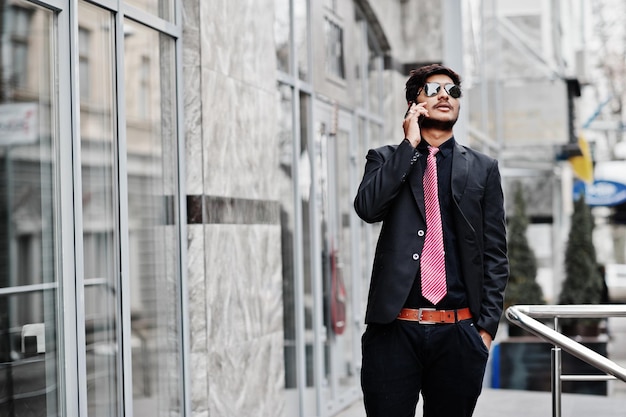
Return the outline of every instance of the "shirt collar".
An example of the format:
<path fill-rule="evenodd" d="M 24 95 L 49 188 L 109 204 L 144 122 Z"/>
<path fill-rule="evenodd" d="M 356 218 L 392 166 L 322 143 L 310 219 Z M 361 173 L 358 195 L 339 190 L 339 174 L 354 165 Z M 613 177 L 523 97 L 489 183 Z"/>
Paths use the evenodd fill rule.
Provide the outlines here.
<path fill-rule="evenodd" d="M 451 154 L 455 145 L 455 141 L 454 137 L 447 140 L 439 146 L 439 153 L 444 158 Z M 430 146 L 425 140 L 421 140 L 417 148 L 423 153 L 428 153 L 428 146 Z"/>

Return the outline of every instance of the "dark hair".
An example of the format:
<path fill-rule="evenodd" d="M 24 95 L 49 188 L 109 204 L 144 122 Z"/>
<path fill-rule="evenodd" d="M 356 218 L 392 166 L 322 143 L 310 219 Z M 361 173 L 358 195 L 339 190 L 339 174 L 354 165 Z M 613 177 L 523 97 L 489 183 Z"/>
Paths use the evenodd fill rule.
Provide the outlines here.
<path fill-rule="evenodd" d="M 448 76 L 452 79 L 453 83 L 460 87 L 461 87 L 461 78 L 455 71 L 445 66 L 438 64 L 432 64 L 411 70 L 409 78 L 406 83 L 406 98 L 407 102 L 411 101 L 415 101 L 418 94 L 419 89 L 423 87 L 428 77 L 435 74 L 443 74 Z"/>

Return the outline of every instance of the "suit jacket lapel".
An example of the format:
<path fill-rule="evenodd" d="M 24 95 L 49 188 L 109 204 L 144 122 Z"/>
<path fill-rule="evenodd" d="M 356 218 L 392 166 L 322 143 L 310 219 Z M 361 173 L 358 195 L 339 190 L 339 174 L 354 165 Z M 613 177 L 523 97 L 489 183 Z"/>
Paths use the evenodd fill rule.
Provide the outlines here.
<path fill-rule="evenodd" d="M 421 161 L 418 160 L 417 166 L 413 169 L 409 178 L 410 187 L 412 191 L 413 195 L 424 221 L 426 220 L 425 212 L 424 199 L 424 195 L 422 183 L 423 179 L 423 169 Z"/>
<path fill-rule="evenodd" d="M 469 164 L 467 158 L 467 152 L 465 148 L 457 143 L 453 150 L 452 168 L 451 177 L 451 189 L 454 200 L 459 203 L 464 193 L 466 186 L 469 170 Z M 426 219 L 425 213 L 423 188 L 422 184 L 423 178 L 423 167 L 420 162 L 413 170 L 409 178 L 410 187 L 420 212 L 424 220 Z"/>
<path fill-rule="evenodd" d="M 457 204 L 459 203 L 465 191 L 469 170 L 469 165 L 467 157 L 467 151 L 463 146 L 456 144 L 453 151 L 452 169 L 451 176 L 451 187 L 452 195 Z"/>

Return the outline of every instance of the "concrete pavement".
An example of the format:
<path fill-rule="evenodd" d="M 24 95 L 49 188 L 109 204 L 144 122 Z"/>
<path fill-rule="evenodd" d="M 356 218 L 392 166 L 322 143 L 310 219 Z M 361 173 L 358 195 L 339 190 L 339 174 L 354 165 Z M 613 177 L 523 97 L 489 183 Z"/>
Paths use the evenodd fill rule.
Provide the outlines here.
<path fill-rule="evenodd" d="M 475 410 L 474 417 L 547 417 L 552 415 L 551 393 L 497 389 L 484 389 Z M 615 397 L 575 394 L 562 394 L 562 417 L 580 417 L 584 416 L 605 417 L 626 417 L 626 396 Z M 359 401 L 335 417 L 366 417 L 362 403 Z M 417 417 L 422 417 L 421 407 L 418 405 Z"/>

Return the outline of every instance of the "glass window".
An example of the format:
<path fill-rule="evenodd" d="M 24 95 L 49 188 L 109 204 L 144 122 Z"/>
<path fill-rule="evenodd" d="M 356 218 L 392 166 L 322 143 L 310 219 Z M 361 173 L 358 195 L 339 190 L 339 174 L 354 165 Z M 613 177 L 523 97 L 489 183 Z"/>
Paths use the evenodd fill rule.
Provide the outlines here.
<path fill-rule="evenodd" d="M 10 87 L 17 88 L 21 88 L 26 87 L 26 83 L 29 78 L 28 70 L 29 51 L 29 47 L 32 47 L 32 38 L 28 37 L 32 29 L 31 25 L 34 9 L 30 8 L 15 5 L 7 7 L 7 17 L 5 21 L 8 27 L 6 33 L 10 42 L 10 56 L 9 60 L 10 64 L 8 78 Z M 32 81 L 32 75 L 30 80 Z"/>
<path fill-rule="evenodd" d="M 291 85 L 279 84 L 278 121 L 280 171 L 284 174 L 278 184 L 280 185 L 283 281 L 285 383 L 287 396 L 287 415 L 298 415 L 298 404 L 308 411 L 316 408 L 314 395 L 309 388 L 314 386 L 313 334 L 313 293 L 311 247 L 312 232 L 310 227 L 311 199 L 311 162 L 308 149 L 309 141 L 308 136 L 311 98 L 308 94 L 296 91 Z M 299 94 L 299 133 L 294 130 L 293 118 L 297 104 L 293 94 Z M 294 155 L 294 148 L 299 140 L 299 155 Z M 294 200 L 294 192 L 299 196 L 299 201 Z M 299 170 L 295 176 L 294 162 Z M 302 332 L 301 339 L 298 339 L 298 332 Z"/>
<path fill-rule="evenodd" d="M 311 196 L 312 186 L 312 165 L 313 159 L 309 150 L 309 136 L 310 126 L 309 117 L 313 99 L 307 94 L 300 91 L 300 140 L 299 175 L 295 185 L 299 188 L 302 219 L 300 240 L 298 244 L 301 245 L 303 256 L 302 262 L 303 270 L 302 278 L 303 282 L 301 297 L 302 304 L 296 307 L 304 310 L 305 326 L 305 348 L 306 360 L 305 379 L 307 388 L 315 385 L 314 352 L 313 346 L 314 320 L 314 296 L 313 263 L 320 260 L 313 254 L 314 232 L 311 223 L 311 216 L 313 212 L 313 205 L 316 200 Z M 314 410 L 313 397 L 306 397 L 305 402 L 305 409 Z"/>
<path fill-rule="evenodd" d="M 127 165 L 130 281 L 131 314 L 134 412 L 138 415 L 174 415 L 182 411 L 181 340 L 180 249 L 178 215 L 178 168 L 176 98 L 175 46 L 173 39 L 138 23 L 127 20 L 125 24 L 132 34 L 125 39 L 125 53 Z M 146 97 L 138 93 L 145 88 L 151 93 Z"/>
<path fill-rule="evenodd" d="M 360 107 L 371 115 L 383 115 L 383 108 L 382 106 L 385 101 L 382 80 L 383 82 L 383 55 L 373 30 L 365 18 L 363 12 L 358 8 L 356 8 L 356 24 L 353 38 L 355 46 L 356 52 L 352 52 L 354 55 L 356 64 L 355 77 L 355 96 L 362 101 L 358 104 Z"/>
<path fill-rule="evenodd" d="M 308 4 L 308 0 L 292 0 L 294 9 L 294 40 L 297 52 L 298 72 L 298 78 L 305 81 L 310 81 L 309 68 L 309 61 L 308 57 L 309 49 L 309 40 L 308 31 L 309 25 Z"/>
<path fill-rule="evenodd" d="M 347 114 L 335 108 L 328 111 L 329 120 L 336 120 L 330 128 L 322 125 L 319 131 L 319 166 L 318 170 L 320 193 L 319 201 L 322 232 L 322 267 L 325 304 L 324 311 L 326 330 L 325 345 L 325 377 L 327 381 L 326 399 L 329 403 L 334 400 L 340 401 L 340 398 L 356 385 L 355 348 L 355 335 L 360 329 L 352 325 L 354 322 L 351 316 L 352 304 L 355 299 L 352 282 L 351 259 L 351 233 L 349 219 L 352 212 L 352 200 L 347 197 L 353 194 L 350 188 L 350 120 Z"/>
<path fill-rule="evenodd" d="M 359 105 L 364 107 L 367 106 L 365 93 L 366 91 L 363 79 L 367 74 L 366 69 L 364 66 L 364 50 L 366 27 L 365 20 L 360 18 L 360 13 L 357 13 L 356 20 L 353 33 L 352 34 L 355 47 L 349 52 L 351 53 L 355 68 L 354 73 L 355 80 L 354 85 L 354 97 Z"/>
<path fill-rule="evenodd" d="M 90 31 L 87 29 L 82 27 L 78 29 L 79 51 L 79 72 L 80 94 L 81 99 L 84 100 L 88 99 L 90 95 L 90 56 Z"/>
<path fill-rule="evenodd" d="M 326 17 L 324 22 L 325 36 L 326 58 L 325 66 L 327 74 L 343 79 L 345 78 L 344 54 L 343 49 L 343 28 L 333 21 Z"/>
<path fill-rule="evenodd" d="M 139 72 L 139 94 L 137 103 L 137 114 L 140 119 L 149 120 L 150 116 L 149 112 L 151 108 L 150 104 L 151 80 L 151 68 L 150 57 L 146 55 L 141 57 Z"/>
<path fill-rule="evenodd" d="M 308 24 L 309 17 L 308 12 L 308 0 L 274 0 L 275 17 L 274 32 L 276 47 L 277 66 L 278 70 L 297 77 L 302 80 L 309 81 L 309 61 L 308 57 L 309 47 Z M 295 44 L 295 49 L 297 70 L 297 74 L 291 74 L 294 70 L 292 67 L 292 43 Z M 290 23 L 292 9 L 293 11 L 293 33 L 291 30 L 292 26 Z"/>
<path fill-rule="evenodd" d="M 170 21 L 174 21 L 174 0 L 125 0 L 125 2 L 144 11 L 152 14 L 163 19 Z"/>
<path fill-rule="evenodd" d="M 58 143 L 59 139 L 56 117 L 58 98 L 54 82 L 57 74 L 54 54 L 57 49 L 56 17 L 51 11 L 23 2 L 24 8 L 5 1 L 0 3 L 2 53 L 0 63 L 0 415 L 29 416 L 39 409 L 39 415 L 55 416 L 60 414 L 58 397 L 61 393 L 58 358 L 62 356 L 58 342 L 62 333 L 58 304 L 60 236 L 59 223 Z"/>
<path fill-rule="evenodd" d="M 368 30 L 367 42 L 368 60 L 368 64 L 367 75 L 368 73 L 369 110 L 375 114 L 382 115 L 382 105 L 384 101 L 382 91 L 382 79 L 383 57 L 371 31 Z"/>
<path fill-rule="evenodd" d="M 81 106 L 80 128 L 81 138 L 81 165 L 83 237 L 83 256 L 84 298 L 87 377 L 88 416 L 118 416 L 120 383 L 118 373 L 120 345 L 119 293 L 119 249 L 119 226 L 117 220 L 117 145 L 114 83 L 115 77 L 113 16 L 107 11 L 81 0 L 78 4 L 79 34 L 79 70 L 81 99 L 93 92 L 88 106 Z M 94 65 L 89 64 L 91 49 L 99 51 L 93 57 Z"/>
<path fill-rule="evenodd" d="M 294 253 L 294 218 L 295 214 L 293 200 L 293 126 L 292 115 L 293 101 L 292 96 L 293 90 L 290 86 L 282 84 L 278 86 L 278 133 L 280 176 L 277 182 L 280 190 L 279 194 L 281 202 L 281 240 L 283 276 L 283 301 L 285 376 L 285 387 L 289 389 L 297 387 L 296 352 L 295 290 L 296 286 L 295 280 Z"/>
<path fill-rule="evenodd" d="M 275 10 L 274 31 L 276 50 L 277 66 L 278 70 L 286 73 L 290 72 L 291 37 L 290 28 L 290 5 L 289 7 L 290 0 L 274 0 Z"/>

